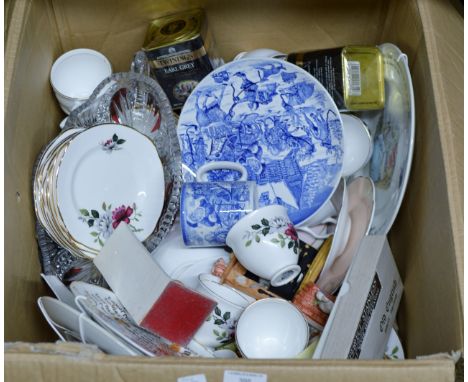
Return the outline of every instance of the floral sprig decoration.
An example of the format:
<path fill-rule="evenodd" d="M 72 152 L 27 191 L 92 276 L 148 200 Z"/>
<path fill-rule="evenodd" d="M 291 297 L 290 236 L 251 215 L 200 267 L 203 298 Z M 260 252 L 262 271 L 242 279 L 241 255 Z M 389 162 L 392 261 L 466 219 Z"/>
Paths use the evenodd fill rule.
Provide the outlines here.
<path fill-rule="evenodd" d="M 113 151 L 119 150 L 123 147 L 120 146 L 127 141 L 125 139 L 121 139 L 116 135 L 118 134 L 113 134 L 112 138 L 107 140 L 100 143 L 102 147 L 102 149 L 108 153 L 110 153 Z"/>
<path fill-rule="evenodd" d="M 90 210 L 83 208 L 79 210 L 80 214 L 78 219 L 87 224 L 89 228 L 94 228 L 89 234 L 94 237 L 94 242 L 98 242 L 102 246 L 104 245 L 104 241 L 109 238 L 112 233 L 118 226 L 122 222 L 127 223 L 133 232 L 139 232 L 143 230 L 142 228 L 138 228 L 132 223 L 141 221 L 138 219 L 142 216 L 141 212 L 137 211 L 137 207 L 135 203 L 130 206 L 122 205 L 113 209 L 111 204 L 107 204 L 103 201 L 101 208 L 101 212 L 95 209 L 90 209 Z"/>
<path fill-rule="evenodd" d="M 276 217 L 270 220 L 263 218 L 261 219 L 260 224 L 255 224 L 251 226 L 252 231 L 246 231 L 244 238 L 246 239 L 245 246 L 247 247 L 251 245 L 254 241 L 258 243 L 261 241 L 261 235 L 266 236 L 271 233 L 276 232 L 276 236 L 271 239 L 271 242 L 277 244 L 283 249 L 286 245 L 289 249 L 293 249 L 294 254 L 298 254 L 299 248 L 298 234 L 294 227 L 289 220 L 283 217 Z M 284 233 L 280 232 L 285 226 Z"/>

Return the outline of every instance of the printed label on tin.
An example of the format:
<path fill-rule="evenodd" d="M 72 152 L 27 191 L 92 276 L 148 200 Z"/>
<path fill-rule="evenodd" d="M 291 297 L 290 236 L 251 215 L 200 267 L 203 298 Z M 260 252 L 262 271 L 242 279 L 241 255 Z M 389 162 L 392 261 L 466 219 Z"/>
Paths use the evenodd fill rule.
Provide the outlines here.
<path fill-rule="evenodd" d="M 347 72 L 348 90 L 349 88 L 348 94 L 351 96 L 361 96 L 362 92 L 361 85 L 361 78 L 360 61 L 347 61 Z"/>
<path fill-rule="evenodd" d="M 347 109 L 344 102 L 343 83 L 343 72 L 341 56 L 342 48 L 338 48 L 336 49 L 330 49 L 316 52 L 296 53 L 290 54 L 287 59 L 289 61 L 301 67 L 315 77 L 326 89 L 333 99 L 339 109 L 342 110 Z"/>
<path fill-rule="evenodd" d="M 182 107 L 185 101 L 196 86 L 206 75 L 212 71 L 212 66 L 202 41 L 201 36 L 195 39 L 174 45 L 151 50 L 146 52 L 149 61 L 151 66 L 151 75 L 158 81 L 168 97 L 174 110 Z"/>

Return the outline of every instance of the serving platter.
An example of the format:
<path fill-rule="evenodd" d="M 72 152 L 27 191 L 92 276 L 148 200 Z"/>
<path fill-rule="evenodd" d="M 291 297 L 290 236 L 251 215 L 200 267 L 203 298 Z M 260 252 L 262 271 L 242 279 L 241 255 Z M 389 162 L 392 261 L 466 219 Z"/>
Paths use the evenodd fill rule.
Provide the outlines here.
<path fill-rule="evenodd" d="M 366 112 L 361 113 L 360 117 L 369 127 L 373 140 L 373 153 L 368 165 L 355 175 L 360 176 L 370 176 L 375 183 L 375 214 L 370 232 L 371 235 L 387 234 L 391 228 L 399 211 L 408 183 L 414 150 L 415 128 L 415 109 L 414 96 L 411 77 L 409 69 L 407 56 L 396 46 L 390 43 L 386 43 L 379 46 L 383 56 L 384 62 L 385 96 L 385 106 L 383 111 L 378 113 Z"/>

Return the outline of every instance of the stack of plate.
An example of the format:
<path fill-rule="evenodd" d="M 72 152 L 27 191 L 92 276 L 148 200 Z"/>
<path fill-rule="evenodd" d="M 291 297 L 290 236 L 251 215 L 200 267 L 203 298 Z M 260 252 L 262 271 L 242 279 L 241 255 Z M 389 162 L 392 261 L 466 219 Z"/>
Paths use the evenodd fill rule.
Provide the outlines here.
<path fill-rule="evenodd" d="M 116 124 L 105 124 L 86 129 L 68 129 L 49 144 L 38 164 L 33 183 L 35 210 L 38 219 L 56 243 L 68 250 L 75 256 L 92 258 L 97 255 L 107 239 L 119 224 L 127 224 L 142 242 L 155 230 L 164 202 L 164 173 L 156 147 L 148 137 L 131 128 Z"/>

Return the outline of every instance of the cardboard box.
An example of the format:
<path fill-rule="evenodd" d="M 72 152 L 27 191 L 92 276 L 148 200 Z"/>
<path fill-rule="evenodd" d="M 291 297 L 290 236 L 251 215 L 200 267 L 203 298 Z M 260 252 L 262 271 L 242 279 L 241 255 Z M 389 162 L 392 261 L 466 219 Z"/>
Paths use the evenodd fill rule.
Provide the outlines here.
<path fill-rule="evenodd" d="M 389 245 L 385 236 L 366 236 L 362 241 L 349 269 L 314 354 L 314 359 L 372 359 L 377 354 L 384 354 L 385 349 L 403 292 L 403 285 Z"/>
<path fill-rule="evenodd" d="M 415 360 L 417 356 L 462 349 L 463 343 L 463 77 L 463 17 L 449 0 L 357 0 L 353 1 L 323 0 L 254 1 L 202 0 L 191 1 L 173 0 L 98 1 L 88 0 L 15 0 L 7 3 L 5 62 L 5 165 L 5 255 L 5 341 L 52 342 L 54 337 L 35 305 L 36 297 L 50 293 L 41 281 L 34 227 L 35 222 L 31 194 L 31 176 L 33 163 L 42 146 L 58 133 L 58 124 L 63 117 L 49 85 L 49 74 L 52 63 L 63 51 L 84 46 L 99 50 L 109 58 L 115 71 L 127 71 L 133 53 L 142 45 L 149 21 L 168 12 L 200 6 L 206 10 L 209 25 L 216 38 L 218 51 L 228 61 L 238 52 L 267 46 L 285 52 L 358 44 L 394 43 L 408 54 L 416 100 L 416 127 L 415 150 L 411 176 L 403 205 L 389 238 L 405 288 L 397 318 L 406 354 L 412 359 L 402 362 L 380 361 L 329 361 L 291 360 L 287 361 L 134 359 L 106 356 L 70 356 L 37 353 L 33 350 L 5 354 L 5 376 L 7 380 L 23 381 L 102 380 L 176 381 L 178 377 L 204 373 L 207 381 L 221 381 L 225 370 L 240 370 L 267 374 L 268 381 L 347 380 L 449 381 L 454 379 L 454 362 L 445 360 Z"/>

